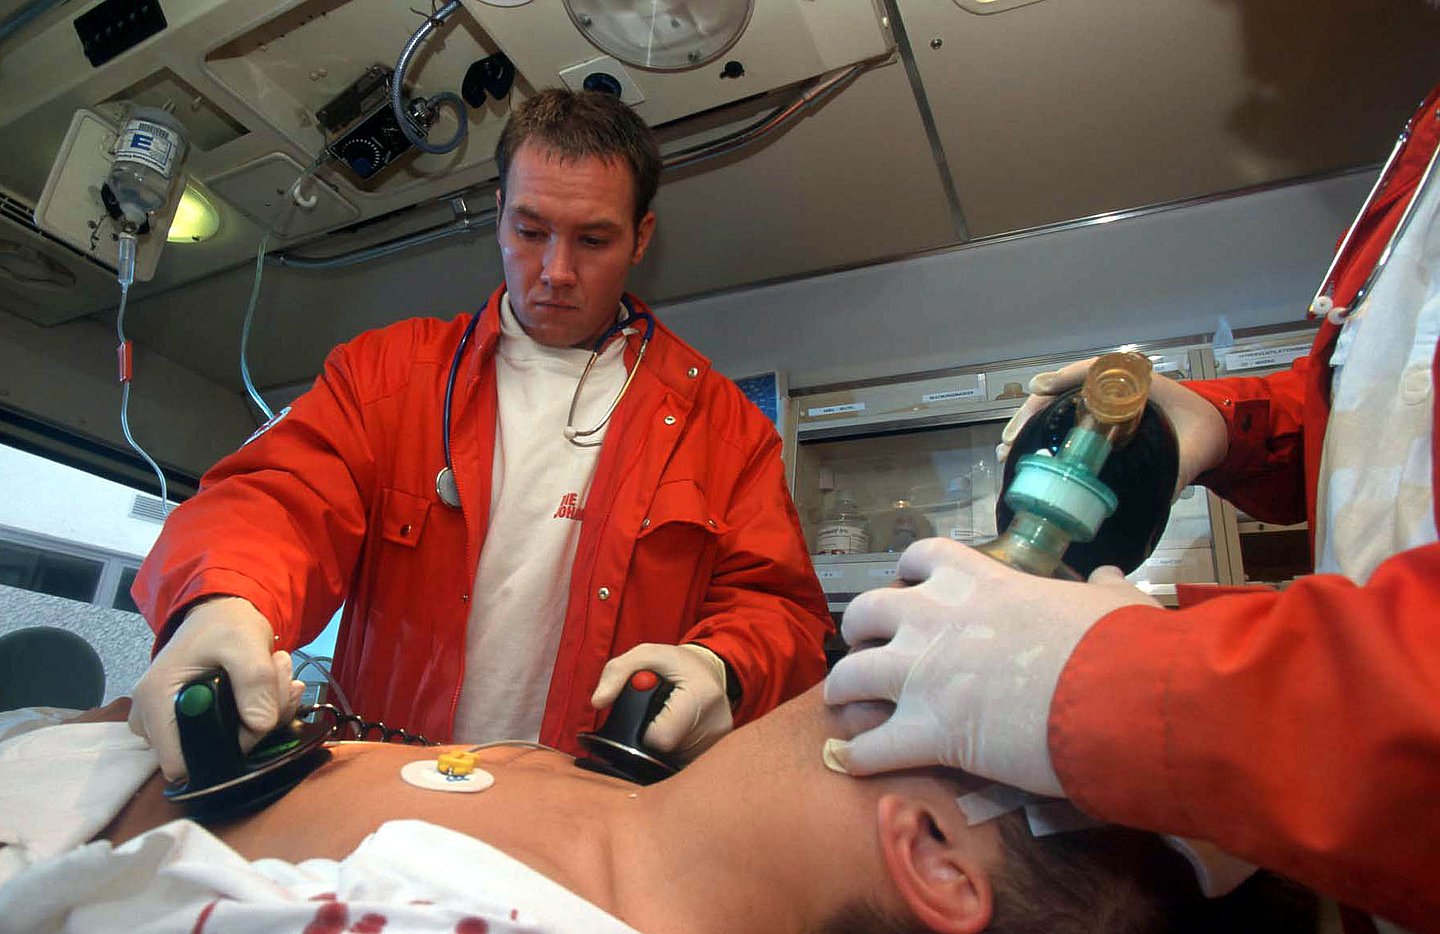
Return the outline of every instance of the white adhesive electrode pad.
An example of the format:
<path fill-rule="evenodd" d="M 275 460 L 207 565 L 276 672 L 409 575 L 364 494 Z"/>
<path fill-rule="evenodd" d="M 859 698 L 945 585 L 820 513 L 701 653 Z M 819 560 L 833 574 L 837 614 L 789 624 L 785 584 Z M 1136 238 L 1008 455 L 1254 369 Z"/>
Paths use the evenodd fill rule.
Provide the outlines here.
<path fill-rule="evenodd" d="M 434 758 L 409 762 L 401 768 L 400 775 L 405 782 L 419 788 L 436 791 L 463 793 L 473 793 L 486 790 L 494 784 L 495 779 L 491 773 L 477 768 L 464 775 L 445 774 L 438 770 L 436 761 Z"/>

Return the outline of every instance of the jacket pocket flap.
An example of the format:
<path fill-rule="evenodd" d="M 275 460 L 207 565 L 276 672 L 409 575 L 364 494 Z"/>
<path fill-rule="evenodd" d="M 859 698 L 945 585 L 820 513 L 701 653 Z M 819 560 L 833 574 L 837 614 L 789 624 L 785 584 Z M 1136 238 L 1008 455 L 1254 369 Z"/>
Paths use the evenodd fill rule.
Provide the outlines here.
<path fill-rule="evenodd" d="M 428 500 L 399 490 L 386 488 L 383 493 L 382 508 L 382 535 L 385 541 L 408 547 L 414 547 L 418 544 L 432 503 Z"/>
<path fill-rule="evenodd" d="M 678 480 L 662 484 L 656 491 L 649 509 L 642 520 L 639 536 L 644 537 L 669 524 L 682 524 L 691 525 L 716 535 L 727 533 L 731 528 L 711 508 L 705 496 L 696 483 L 690 480 Z"/>

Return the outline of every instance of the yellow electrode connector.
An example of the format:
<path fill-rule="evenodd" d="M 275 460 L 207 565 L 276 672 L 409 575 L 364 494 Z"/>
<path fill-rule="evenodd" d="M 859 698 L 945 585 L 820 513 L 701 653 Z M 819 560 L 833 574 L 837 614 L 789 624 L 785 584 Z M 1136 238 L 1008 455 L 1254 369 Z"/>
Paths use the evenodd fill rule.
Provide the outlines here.
<path fill-rule="evenodd" d="M 471 774 L 475 769 L 477 758 L 473 753 L 457 750 L 440 754 L 437 760 L 437 771 L 450 776 L 463 776 Z"/>

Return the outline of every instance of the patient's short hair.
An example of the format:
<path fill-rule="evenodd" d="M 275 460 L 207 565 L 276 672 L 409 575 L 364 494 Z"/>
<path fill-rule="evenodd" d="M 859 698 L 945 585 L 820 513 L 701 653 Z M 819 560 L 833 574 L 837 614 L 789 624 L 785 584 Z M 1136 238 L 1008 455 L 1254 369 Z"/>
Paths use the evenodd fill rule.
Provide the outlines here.
<path fill-rule="evenodd" d="M 1307 890 L 1262 872 L 1222 899 L 1205 899 L 1186 860 L 1154 834 L 1111 825 L 1037 838 L 1032 836 L 1023 813 L 1015 811 L 998 819 L 1004 862 L 992 878 L 995 894 L 989 934 L 1242 934 L 1310 934 L 1317 929 L 1317 900 Z M 912 919 L 892 916 L 861 900 L 840 911 L 815 934 L 926 934 L 930 929 Z"/>

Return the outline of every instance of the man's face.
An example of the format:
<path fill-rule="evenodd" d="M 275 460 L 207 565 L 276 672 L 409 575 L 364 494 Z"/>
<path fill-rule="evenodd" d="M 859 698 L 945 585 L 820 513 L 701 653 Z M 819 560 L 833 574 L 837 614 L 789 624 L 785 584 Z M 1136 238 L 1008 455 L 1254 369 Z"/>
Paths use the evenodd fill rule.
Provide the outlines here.
<path fill-rule="evenodd" d="M 517 150 L 496 200 L 501 212 L 497 234 L 512 311 L 527 334 L 541 345 L 590 348 L 615 320 L 628 271 L 643 258 L 656 222 L 652 211 L 634 223 L 634 181 L 624 160 L 593 157 L 570 159 L 528 141 Z"/>

